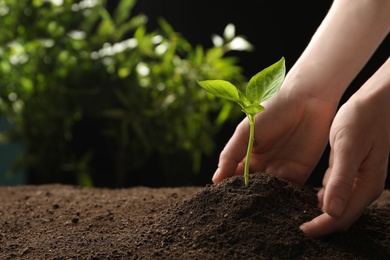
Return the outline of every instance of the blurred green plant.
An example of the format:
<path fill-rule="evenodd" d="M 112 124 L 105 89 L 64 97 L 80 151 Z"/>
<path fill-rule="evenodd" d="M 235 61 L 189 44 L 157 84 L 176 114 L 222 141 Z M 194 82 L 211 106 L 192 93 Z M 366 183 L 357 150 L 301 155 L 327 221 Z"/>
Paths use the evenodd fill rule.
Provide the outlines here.
<path fill-rule="evenodd" d="M 226 121 L 238 119 L 240 112 L 230 102 L 218 99 L 198 88 L 197 82 L 209 78 L 221 78 L 235 82 L 237 86 L 247 84 L 235 57 L 228 53 L 233 50 L 249 50 L 253 47 L 243 37 L 235 35 L 234 25 L 227 26 L 222 37 L 217 35 L 213 36 L 214 47 L 207 49 L 201 46 L 192 46 L 161 17 L 158 30 L 150 32 L 146 29 L 147 17 L 141 14 L 131 15 L 136 0 L 121 0 L 113 11 L 108 10 L 106 1 L 100 0 L 0 0 L 0 101 L 0 115 L 13 124 L 14 128 L 12 132 L 0 132 L 0 143 L 19 139 L 24 144 L 25 152 L 15 164 L 15 168 L 26 168 L 35 173 L 42 182 L 62 182 L 70 177 L 79 185 L 93 186 L 93 169 L 90 163 L 96 155 L 95 147 L 91 146 L 81 152 L 75 150 L 75 143 L 85 138 L 74 140 L 77 123 L 92 121 L 97 123 L 87 131 L 98 136 L 110 156 L 104 159 L 112 164 L 112 170 L 109 174 L 117 186 L 122 186 L 128 176 L 141 169 L 157 155 L 165 166 L 161 166 L 161 174 L 168 175 L 174 174 L 170 168 L 180 158 L 187 158 L 179 170 L 183 175 L 199 172 L 202 156 L 211 153 L 215 145 L 214 139 Z"/>

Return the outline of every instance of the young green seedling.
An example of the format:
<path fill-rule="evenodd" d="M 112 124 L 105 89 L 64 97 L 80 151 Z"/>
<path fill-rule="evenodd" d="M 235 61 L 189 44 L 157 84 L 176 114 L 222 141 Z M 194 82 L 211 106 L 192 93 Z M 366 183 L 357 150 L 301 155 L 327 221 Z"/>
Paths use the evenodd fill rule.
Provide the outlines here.
<path fill-rule="evenodd" d="M 285 61 L 283 56 L 279 61 L 261 71 L 251 78 L 247 85 L 244 93 L 231 83 L 224 80 L 207 80 L 198 82 L 200 86 L 215 96 L 235 102 L 242 108 L 242 110 L 246 115 L 248 119 L 250 127 L 250 131 L 247 152 L 245 161 L 244 172 L 245 185 L 249 186 L 249 168 L 250 154 L 251 154 L 254 141 L 254 135 L 255 115 L 265 110 L 261 103 L 273 97 L 279 90 L 284 80 L 285 74 Z"/>

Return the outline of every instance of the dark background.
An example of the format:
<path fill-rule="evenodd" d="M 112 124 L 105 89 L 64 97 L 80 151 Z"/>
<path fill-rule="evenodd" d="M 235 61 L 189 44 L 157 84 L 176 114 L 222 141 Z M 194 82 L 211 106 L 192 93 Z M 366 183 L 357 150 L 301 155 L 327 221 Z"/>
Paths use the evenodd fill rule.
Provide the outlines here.
<path fill-rule="evenodd" d="M 164 17 L 176 31 L 181 33 L 192 45 L 200 44 L 206 47 L 212 46 L 211 35 L 215 33 L 221 35 L 227 24 L 232 22 L 236 27 L 236 34 L 245 36 L 247 40 L 253 44 L 256 49 L 252 52 L 236 52 L 232 55 L 239 57 L 239 65 L 244 68 L 244 74 L 249 78 L 263 68 L 275 62 L 283 55 L 286 59 L 287 71 L 293 65 L 305 48 L 331 6 L 332 1 L 314 1 L 310 0 L 278 1 L 243 0 L 239 1 L 171 0 L 139 0 L 135 9 L 135 13 L 145 13 L 149 18 L 148 26 L 151 31 L 157 28 L 157 17 Z M 384 42 L 366 66 L 354 81 L 343 97 L 341 103 L 345 102 L 389 56 L 390 40 L 388 36 Z M 235 124 L 226 127 L 217 141 L 218 147 L 213 158 L 205 158 L 202 172 L 197 180 L 199 184 L 209 183 L 212 175 L 217 165 L 219 153 L 235 129 Z M 314 185 L 321 185 L 322 173 L 326 170 L 329 151 L 328 146 L 315 171 L 317 174 L 312 176 L 308 181 Z M 389 187 L 389 179 L 386 186 Z"/>

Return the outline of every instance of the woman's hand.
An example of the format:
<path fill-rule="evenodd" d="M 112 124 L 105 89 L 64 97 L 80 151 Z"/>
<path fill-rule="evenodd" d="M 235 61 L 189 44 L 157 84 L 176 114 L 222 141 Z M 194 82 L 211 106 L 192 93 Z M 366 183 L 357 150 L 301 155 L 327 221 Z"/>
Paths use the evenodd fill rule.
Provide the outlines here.
<path fill-rule="evenodd" d="M 385 64 L 375 73 L 373 77 L 339 109 L 331 128 L 330 135 L 331 152 L 329 160 L 329 166 L 323 180 L 323 187 L 318 194 L 320 205 L 324 213 L 311 221 L 302 225 L 301 229 L 308 235 L 314 237 L 321 237 L 339 231 L 343 231 L 349 228 L 368 206 L 379 197 L 384 188 L 388 165 L 390 139 L 390 57 Z"/>
<path fill-rule="evenodd" d="M 269 173 L 297 183 L 303 184 L 307 179 L 318 162 L 328 141 L 329 129 L 336 109 L 336 105 L 320 99 L 308 96 L 297 95 L 297 92 L 289 92 L 287 88 L 282 88 L 279 93 L 273 98 L 264 104 L 265 111 L 257 115 L 255 125 L 255 141 L 250 160 L 250 172 L 257 172 L 261 171 Z M 221 153 L 218 168 L 213 178 L 213 182 L 217 183 L 225 178 L 243 174 L 244 168 L 245 158 L 249 135 L 249 123 L 245 118 L 238 126 L 235 132 Z"/>

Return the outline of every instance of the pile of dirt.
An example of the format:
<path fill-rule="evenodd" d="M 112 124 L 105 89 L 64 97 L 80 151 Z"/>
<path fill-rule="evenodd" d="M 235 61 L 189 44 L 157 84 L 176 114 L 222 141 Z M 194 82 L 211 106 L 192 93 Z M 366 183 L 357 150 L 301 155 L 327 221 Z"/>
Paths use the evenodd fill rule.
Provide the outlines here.
<path fill-rule="evenodd" d="M 299 229 L 299 225 L 322 213 L 317 207 L 316 189 L 308 186 L 298 186 L 286 181 L 264 174 L 252 174 L 249 188 L 245 187 L 243 178 L 239 176 L 228 179 L 217 185 L 209 185 L 204 187 L 158 188 L 139 187 L 124 189 L 92 189 L 61 185 L 51 185 L 8 187 L 0 187 L 0 259 L 162 259 L 313 259 L 390 259 L 390 191 L 386 190 L 378 201 L 373 204 L 347 232 L 336 234 L 322 240 L 317 240 L 306 237 Z"/>

